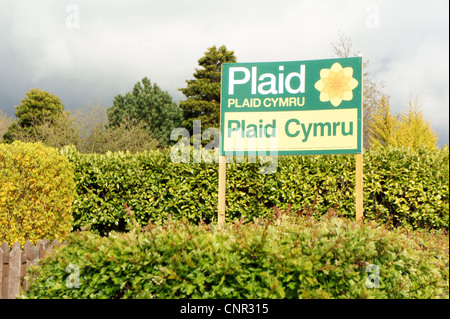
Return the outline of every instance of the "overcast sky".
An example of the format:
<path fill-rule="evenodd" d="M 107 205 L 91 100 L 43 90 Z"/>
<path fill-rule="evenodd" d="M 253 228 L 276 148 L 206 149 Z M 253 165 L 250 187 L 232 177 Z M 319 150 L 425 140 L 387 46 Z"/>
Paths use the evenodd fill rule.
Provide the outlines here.
<path fill-rule="evenodd" d="M 235 52 L 238 62 L 287 61 L 333 58 L 332 43 L 338 41 L 340 32 L 352 39 L 353 50 L 361 52 L 365 60 L 369 59 L 369 70 L 374 81 L 383 82 L 394 112 L 400 112 L 407 103 L 410 93 L 416 95 L 425 118 L 439 134 L 438 145 L 449 144 L 449 0 L 408 1 L 402 0 L 350 0 L 346 1 L 316 0 L 309 1 L 183 0 L 150 1 L 126 0 L 121 1 L 61 0 L 0 0 L 0 109 L 12 118 L 15 113 L 14 108 L 31 88 L 38 88 L 56 94 L 70 111 L 93 103 L 111 106 L 115 95 L 129 92 L 135 84 L 145 76 L 168 92 L 175 101 L 184 100 L 184 95 L 178 89 L 186 86 L 185 80 L 192 79 L 198 61 L 209 47 L 224 45 Z"/>

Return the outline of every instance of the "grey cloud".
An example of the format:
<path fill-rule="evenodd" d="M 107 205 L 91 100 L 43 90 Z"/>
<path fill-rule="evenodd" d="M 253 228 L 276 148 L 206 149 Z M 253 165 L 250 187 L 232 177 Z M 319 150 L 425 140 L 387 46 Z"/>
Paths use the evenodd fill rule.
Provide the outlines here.
<path fill-rule="evenodd" d="M 115 95 L 129 91 L 136 82 L 147 76 L 172 95 L 175 100 L 185 99 L 178 88 L 185 86 L 185 80 L 191 79 L 198 60 L 210 45 L 224 45 L 235 51 L 238 61 L 296 60 L 332 57 L 331 42 L 336 41 L 340 30 L 352 37 L 354 49 L 360 51 L 371 61 L 370 69 L 377 80 L 385 80 L 387 89 L 396 103 L 406 100 L 409 90 L 418 95 L 426 116 L 430 115 L 432 127 L 440 133 L 440 144 L 448 144 L 448 88 L 448 69 L 439 64 L 440 57 L 448 57 L 448 2 L 439 0 L 429 2 L 413 1 L 404 2 L 378 1 L 374 4 L 379 8 L 379 28 L 367 28 L 367 6 L 374 3 L 349 0 L 340 2 L 330 1 L 238 1 L 216 2 L 203 0 L 149 1 L 89 1 L 85 0 L 19 1 L 0 0 L 0 83 L 0 108 L 10 116 L 14 114 L 14 107 L 31 87 L 37 87 L 57 94 L 69 108 L 77 108 L 97 101 L 109 106 Z M 67 6 L 73 3 L 79 7 L 79 28 L 67 27 Z M 447 114 L 446 120 L 435 116 L 436 113 Z"/>

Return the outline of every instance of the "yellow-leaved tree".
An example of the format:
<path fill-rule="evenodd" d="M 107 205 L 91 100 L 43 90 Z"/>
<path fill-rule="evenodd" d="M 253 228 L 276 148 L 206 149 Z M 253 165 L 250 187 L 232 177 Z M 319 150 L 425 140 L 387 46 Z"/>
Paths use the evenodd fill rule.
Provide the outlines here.
<path fill-rule="evenodd" d="M 369 129 L 371 134 L 369 137 L 370 139 L 370 147 L 388 146 L 394 144 L 394 136 L 396 128 L 398 125 L 398 121 L 395 115 L 392 114 L 389 102 L 389 97 L 383 94 L 377 106 L 372 115 L 372 119 L 371 124 Z"/>
<path fill-rule="evenodd" d="M 405 111 L 399 114 L 399 121 L 395 136 L 395 143 L 398 145 L 409 147 L 416 150 L 420 147 L 430 148 L 436 148 L 438 136 L 435 131 L 433 131 L 429 122 L 425 121 L 416 97 L 414 99 L 411 94 Z"/>
<path fill-rule="evenodd" d="M 415 150 L 421 147 L 430 148 L 436 148 L 438 136 L 436 132 L 432 130 L 430 123 L 423 118 L 423 114 L 417 101 L 417 97 L 413 98 L 411 94 L 405 110 L 398 115 L 392 114 L 389 102 L 389 96 L 383 95 L 374 112 L 372 121 L 369 129 L 371 133 L 370 140 L 370 147 L 378 147 L 399 146 L 408 147 Z"/>

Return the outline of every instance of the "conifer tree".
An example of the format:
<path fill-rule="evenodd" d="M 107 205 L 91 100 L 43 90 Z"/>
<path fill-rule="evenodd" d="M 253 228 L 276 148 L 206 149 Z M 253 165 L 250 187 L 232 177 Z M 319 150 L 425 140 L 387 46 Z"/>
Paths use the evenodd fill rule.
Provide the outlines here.
<path fill-rule="evenodd" d="M 219 128 L 220 124 L 220 103 L 221 81 L 221 65 L 224 63 L 236 63 L 236 58 L 233 51 L 228 51 L 224 45 L 218 48 L 215 46 L 208 48 L 203 57 L 198 60 L 199 68 L 195 69 L 194 79 L 186 81 L 188 87 L 179 89 L 187 97 L 187 101 L 180 101 L 179 106 L 183 111 L 184 119 L 182 126 L 192 132 L 193 124 L 193 120 L 201 120 L 202 130 L 210 127 Z"/>
<path fill-rule="evenodd" d="M 429 122 L 424 120 L 423 115 L 417 100 L 417 97 L 414 98 L 410 95 L 407 107 L 399 116 L 399 123 L 394 137 L 395 139 L 395 144 L 409 147 L 416 150 L 420 147 L 431 148 L 435 148 L 438 137 L 436 133 L 432 130 Z"/>
<path fill-rule="evenodd" d="M 396 116 L 391 113 L 388 97 L 384 94 L 373 114 L 373 119 L 370 128 L 370 147 L 404 146 L 416 150 L 421 147 L 432 148 L 436 147 L 438 136 L 431 128 L 429 122 L 425 121 L 419 105 L 417 101 L 417 97 L 414 99 L 410 96 L 408 104 L 405 110 Z"/>
<path fill-rule="evenodd" d="M 371 147 L 386 146 L 393 145 L 393 141 L 398 121 L 395 115 L 391 114 L 391 111 L 389 101 L 389 97 L 383 94 L 372 115 L 372 119 L 369 130 L 371 134 L 369 137 Z"/>

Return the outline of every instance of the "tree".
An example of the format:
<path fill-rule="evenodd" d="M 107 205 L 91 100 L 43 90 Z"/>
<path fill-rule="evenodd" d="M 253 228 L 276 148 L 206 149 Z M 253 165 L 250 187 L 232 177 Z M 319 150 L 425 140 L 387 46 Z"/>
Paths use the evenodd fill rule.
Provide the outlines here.
<path fill-rule="evenodd" d="M 372 120 L 370 124 L 369 130 L 371 134 L 369 137 L 371 147 L 386 146 L 394 144 L 394 136 L 398 123 L 396 116 L 391 113 L 388 97 L 387 95 L 383 95 L 377 107 L 374 111 L 372 116 Z"/>
<path fill-rule="evenodd" d="M 150 80 L 145 76 L 141 82 L 136 83 L 132 91 L 127 93 L 123 96 L 119 94 L 115 96 L 112 107 L 107 110 L 108 119 L 111 127 L 118 127 L 122 124 L 129 123 L 136 121 L 144 123 L 150 137 L 158 140 L 161 145 L 165 146 L 169 145 L 170 135 L 171 130 L 179 126 L 182 119 L 182 112 L 172 100 L 172 98 L 166 91 L 162 91 L 156 83 L 152 85 Z"/>
<path fill-rule="evenodd" d="M 383 95 L 378 105 L 373 114 L 373 119 L 371 123 L 370 130 L 371 134 L 370 139 L 370 147 L 404 146 L 416 150 L 421 147 L 432 148 L 436 147 L 438 136 L 431 128 L 429 122 L 425 121 L 417 101 L 417 96 L 414 100 L 411 95 L 408 104 L 403 112 L 396 116 L 391 114 L 389 102 L 387 96 Z"/>
<path fill-rule="evenodd" d="M 77 150 L 82 153 L 105 153 L 109 151 L 113 152 L 122 151 L 129 151 L 133 153 L 156 148 L 159 146 L 158 142 L 150 136 L 145 123 L 137 120 L 129 121 L 125 118 L 122 123 L 116 126 L 110 126 L 108 121 L 107 112 L 107 108 L 100 105 L 88 105 L 87 107 L 79 108 L 72 115 L 74 127 L 78 135 L 78 142 L 76 146 Z"/>
<path fill-rule="evenodd" d="M 369 64 L 369 60 L 364 60 L 363 63 L 363 131 L 363 147 L 366 148 L 370 146 L 370 134 L 371 136 L 370 128 L 372 119 L 372 115 L 383 95 L 384 83 L 380 82 L 378 83 L 372 80 L 370 72 L 368 70 Z M 338 41 L 332 43 L 332 50 L 337 56 L 342 58 L 350 56 L 352 51 L 352 43 L 351 38 L 346 36 L 340 32 Z M 359 56 L 359 52 L 355 52 L 352 56 Z"/>
<path fill-rule="evenodd" d="M 103 129 L 98 136 L 100 142 L 94 150 L 97 153 L 105 153 L 109 151 L 113 152 L 126 151 L 133 153 L 141 152 L 145 150 L 155 149 L 159 146 L 158 141 L 149 136 L 148 131 L 145 127 L 145 123 L 141 122 L 137 122 L 129 123 L 125 122 L 114 128 L 110 127 L 103 131 Z"/>
<path fill-rule="evenodd" d="M 3 137 L 6 142 L 11 142 L 17 139 L 17 136 L 25 134 L 29 136 L 36 136 L 36 127 L 46 122 L 52 123 L 55 119 L 63 113 L 64 106 L 56 95 L 39 89 L 32 89 L 26 93 L 26 98 L 22 99 L 19 106 L 15 106 L 16 112 L 15 114 L 17 119 L 8 128 Z"/>
<path fill-rule="evenodd" d="M 399 116 L 399 124 L 395 136 L 395 140 L 396 144 L 406 146 L 416 150 L 420 147 L 430 148 L 431 149 L 436 147 L 438 136 L 431 128 L 430 123 L 424 120 L 422 112 L 420 111 L 420 107 L 418 103 L 417 96 L 414 99 L 411 94 L 405 110 Z"/>
<path fill-rule="evenodd" d="M 107 108 L 99 104 L 95 105 L 90 104 L 86 106 L 78 108 L 72 113 L 74 127 L 78 134 L 79 142 L 76 146 L 78 150 L 83 153 L 100 153 L 105 147 L 103 144 L 106 140 L 104 136 L 105 132 L 108 127 L 108 123 Z"/>
<path fill-rule="evenodd" d="M 223 63 L 236 63 L 236 58 L 233 51 L 228 51 L 224 45 L 218 48 L 215 46 L 208 48 L 204 56 L 199 59 L 198 63 L 201 68 L 197 68 L 193 75 L 195 79 L 187 80 L 187 87 L 179 89 L 188 99 L 185 101 L 180 101 L 179 105 L 183 112 L 184 119 L 182 126 L 187 129 L 192 133 L 193 127 L 193 120 L 201 120 L 202 130 L 210 127 L 219 128 L 220 124 L 220 103 L 221 81 L 221 67 Z"/>

